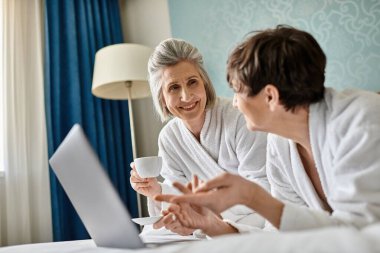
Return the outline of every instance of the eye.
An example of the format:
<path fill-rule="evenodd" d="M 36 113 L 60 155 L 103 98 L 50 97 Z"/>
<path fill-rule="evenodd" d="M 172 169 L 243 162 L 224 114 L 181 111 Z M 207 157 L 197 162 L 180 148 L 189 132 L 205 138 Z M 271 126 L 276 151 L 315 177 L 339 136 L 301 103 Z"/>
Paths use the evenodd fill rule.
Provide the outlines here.
<path fill-rule="evenodd" d="M 179 89 L 181 87 L 177 84 L 172 84 L 171 86 L 170 84 L 168 91 L 169 89 L 169 92 L 175 91 Z"/>
<path fill-rule="evenodd" d="M 196 79 L 190 79 L 188 82 L 189 85 L 196 85 L 198 82 L 198 80 Z"/>

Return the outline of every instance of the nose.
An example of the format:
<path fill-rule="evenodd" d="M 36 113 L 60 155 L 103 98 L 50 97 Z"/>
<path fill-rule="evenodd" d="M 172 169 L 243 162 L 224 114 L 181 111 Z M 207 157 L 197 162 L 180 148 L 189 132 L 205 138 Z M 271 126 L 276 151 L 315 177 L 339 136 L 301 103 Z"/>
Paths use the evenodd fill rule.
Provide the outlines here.
<path fill-rule="evenodd" d="M 186 87 L 185 87 L 182 89 L 181 96 L 182 101 L 186 101 L 185 102 L 190 100 L 192 95 L 190 90 Z"/>
<path fill-rule="evenodd" d="M 233 107 L 237 108 L 237 96 L 235 92 L 234 94 L 232 103 L 233 105 Z"/>

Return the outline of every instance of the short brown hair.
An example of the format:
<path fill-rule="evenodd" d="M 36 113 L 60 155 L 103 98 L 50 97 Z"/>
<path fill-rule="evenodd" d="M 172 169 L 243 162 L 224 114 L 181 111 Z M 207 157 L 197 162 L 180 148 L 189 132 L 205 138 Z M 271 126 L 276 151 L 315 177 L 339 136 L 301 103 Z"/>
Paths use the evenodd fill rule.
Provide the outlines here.
<path fill-rule="evenodd" d="M 249 96 L 257 95 L 267 84 L 272 84 L 279 90 L 280 100 L 286 110 L 293 110 L 298 106 L 305 106 L 323 99 L 324 92 L 325 71 L 326 63 L 326 56 L 317 42 L 309 33 L 288 26 L 280 25 L 273 29 L 250 33 L 246 40 L 244 41 L 234 49 L 229 57 L 227 65 L 227 79 L 231 86 L 232 80 L 236 78 L 241 84 L 245 86 Z"/>

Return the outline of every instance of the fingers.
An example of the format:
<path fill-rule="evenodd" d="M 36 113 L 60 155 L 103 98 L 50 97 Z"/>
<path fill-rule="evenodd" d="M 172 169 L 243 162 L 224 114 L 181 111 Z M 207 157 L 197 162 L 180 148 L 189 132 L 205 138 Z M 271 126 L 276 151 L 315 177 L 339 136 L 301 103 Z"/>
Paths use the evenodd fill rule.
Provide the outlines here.
<path fill-rule="evenodd" d="M 180 183 L 176 182 L 175 183 L 174 181 L 173 186 L 176 188 L 181 192 L 184 194 L 188 194 L 192 192 L 189 188 L 185 186 Z"/>
<path fill-rule="evenodd" d="M 152 188 L 151 183 L 147 182 L 142 182 L 138 183 L 133 183 L 133 187 L 137 189 L 145 189 Z"/>
<path fill-rule="evenodd" d="M 181 211 L 182 211 L 180 207 L 181 206 L 175 205 L 177 204 L 173 204 L 169 206 L 168 211 L 175 215 L 176 219 L 181 223 L 183 223 L 183 215 Z"/>
<path fill-rule="evenodd" d="M 177 221 L 165 225 L 165 227 L 168 231 L 169 230 L 174 233 L 185 236 L 190 235 L 193 233 L 194 229 L 190 229 L 184 226 Z"/>
<path fill-rule="evenodd" d="M 213 179 L 206 182 L 200 185 L 195 191 L 196 193 L 201 192 L 206 192 L 215 189 L 226 187 L 230 185 L 230 178 L 232 175 L 228 173 L 223 173 L 222 175 L 218 176 Z"/>
<path fill-rule="evenodd" d="M 148 184 L 152 182 L 151 180 L 140 179 L 133 176 L 131 176 L 130 179 L 131 183 L 141 183 Z"/>
<path fill-rule="evenodd" d="M 152 188 L 154 186 L 154 182 L 150 181 L 141 181 L 131 178 L 130 177 L 130 181 L 133 188 Z"/>
<path fill-rule="evenodd" d="M 163 220 L 165 216 L 163 217 L 155 223 L 153 224 L 153 228 L 156 229 L 162 228 L 164 225 Z"/>
<path fill-rule="evenodd" d="M 168 210 L 161 211 L 164 216 L 160 221 L 152 226 L 156 229 L 164 227 L 169 230 L 175 233 L 182 235 L 190 235 L 195 230 L 190 228 L 184 224 L 183 223 L 178 215 L 180 215 L 180 210 L 181 210 L 180 206 L 176 205 L 177 204 L 173 204 L 169 206 Z"/>
<path fill-rule="evenodd" d="M 187 183 L 186 187 L 191 193 L 192 191 L 192 187 L 193 189 L 192 184 L 190 181 L 189 183 Z"/>
<path fill-rule="evenodd" d="M 174 181 L 173 186 L 177 188 L 178 190 L 184 194 L 192 193 L 198 186 L 199 182 L 198 176 L 194 175 L 193 176 L 192 182 L 187 183 L 186 186 L 182 185 L 181 183 L 175 182 Z"/>
<path fill-rule="evenodd" d="M 198 175 L 193 175 L 192 181 L 192 185 L 193 187 L 192 191 L 195 191 L 199 186 L 199 180 L 197 176 Z"/>
<path fill-rule="evenodd" d="M 180 195 L 156 195 L 154 199 L 158 201 L 162 201 L 172 203 L 185 203 L 202 205 L 203 202 L 208 202 L 207 199 L 211 196 L 204 196 L 208 193 L 200 193 L 196 194 L 190 193 L 192 194 Z M 206 201 L 204 201 L 205 199 L 206 197 Z"/>
<path fill-rule="evenodd" d="M 193 206 L 186 203 L 180 203 L 182 204 L 175 205 L 171 205 L 168 210 L 176 215 L 177 219 L 180 223 L 183 226 L 187 228 L 192 229 L 202 228 L 203 225 L 205 225 L 204 221 L 209 220 L 205 217 L 210 214 L 201 212 L 201 208 L 197 206 L 193 205 Z"/>
<path fill-rule="evenodd" d="M 210 205 L 213 205 L 213 197 L 208 193 L 195 193 L 197 194 L 189 193 L 191 194 L 181 195 L 175 195 L 163 194 L 157 195 L 153 197 L 154 200 L 162 202 L 177 203 L 186 203 L 193 204 L 201 206 L 205 206 L 211 208 Z"/>
<path fill-rule="evenodd" d="M 227 173 L 225 173 L 207 182 L 200 185 L 198 177 L 194 176 L 192 182 L 191 186 L 189 185 L 185 186 L 177 182 L 173 182 L 173 186 L 177 188 L 184 195 L 157 195 L 153 198 L 158 201 L 162 201 L 172 203 L 186 203 L 209 208 L 212 212 L 218 213 L 225 210 L 225 205 L 220 203 L 220 199 L 224 192 L 223 188 L 228 188 L 232 183 L 234 175 Z M 193 194 L 190 189 L 195 190 Z M 197 185 L 200 187 L 193 187 Z"/>
<path fill-rule="evenodd" d="M 178 205 L 174 204 L 173 204 L 169 206 L 168 211 L 174 213 L 178 213 L 180 211 L 180 207 Z"/>
<path fill-rule="evenodd" d="M 134 170 L 131 170 L 130 173 L 131 179 L 132 177 L 135 181 L 139 180 L 137 181 L 145 181 L 149 178 L 141 178 L 138 173 Z"/>
<path fill-rule="evenodd" d="M 171 200 L 177 196 L 177 195 L 164 194 L 160 194 L 153 197 L 153 199 L 157 201 L 164 202 L 175 203 Z"/>
<path fill-rule="evenodd" d="M 149 198 L 151 198 L 155 195 L 161 193 L 161 187 L 158 182 L 156 178 L 152 178 L 140 179 L 137 177 L 133 176 L 134 171 L 131 171 L 130 183 L 133 189 L 140 194 L 141 194 Z"/>
<path fill-rule="evenodd" d="M 140 178 L 137 172 L 136 167 L 134 162 L 132 162 L 130 163 L 131 171 L 130 170 L 131 176 L 133 171 L 134 173 L 134 175 Z"/>
<path fill-rule="evenodd" d="M 164 227 L 170 230 L 174 228 L 174 227 L 178 227 L 179 223 L 177 220 L 175 215 L 171 213 L 168 213 L 168 214 L 162 217 L 159 221 L 152 225 L 154 229 L 160 229 L 158 228 Z"/>
<path fill-rule="evenodd" d="M 181 184 L 176 182 L 172 185 L 174 186 L 184 194 L 194 192 L 196 188 L 197 188 L 199 184 L 199 180 L 197 176 L 195 175 L 192 176 L 192 181 L 186 184 L 186 186 L 184 186 Z"/>
<path fill-rule="evenodd" d="M 179 232 L 183 226 L 180 223 L 176 218 L 177 217 L 173 214 L 171 214 L 169 218 L 169 215 L 165 224 L 165 228 L 173 232 Z"/>
<path fill-rule="evenodd" d="M 154 177 L 150 178 L 141 178 L 135 171 L 131 170 L 130 175 L 131 175 L 130 179 L 132 183 L 143 183 L 141 182 L 155 183 L 157 182 L 157 178 Z"/>
<path fill-rule="evenodd" d="M 161 213 L 163 216 L 160 220 L 153 224 L 153 228 L 158 229 L 165 226 L 170 220 L 171 219 L 173 220 L 172 214 L 168 211 L 167 210 L 163 210 Z"/>

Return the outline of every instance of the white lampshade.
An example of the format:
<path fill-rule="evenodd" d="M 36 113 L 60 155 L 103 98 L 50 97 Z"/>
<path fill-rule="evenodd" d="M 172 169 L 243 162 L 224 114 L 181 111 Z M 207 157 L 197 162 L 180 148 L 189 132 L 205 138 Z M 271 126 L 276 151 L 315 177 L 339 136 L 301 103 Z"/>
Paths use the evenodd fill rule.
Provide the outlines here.
<path fill-rule="evenodd" d="M 96 54 L 95 59 L 92 88 L 92 93 L 97 97 L 109 99 L 128 99 L 129 97 L 128 85 L 130 85 L 130 93 L 131 99 L 141 98 L 150 96 L 150 89 L 147 80 L 148 77 L 147 68 L 148 59 L 153 51 L 151 48 L 141 45 L 135 44 L 117 44 L 101 48 Z"/>

